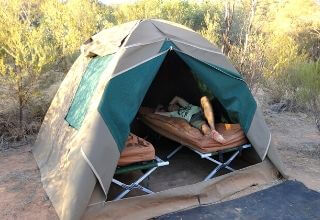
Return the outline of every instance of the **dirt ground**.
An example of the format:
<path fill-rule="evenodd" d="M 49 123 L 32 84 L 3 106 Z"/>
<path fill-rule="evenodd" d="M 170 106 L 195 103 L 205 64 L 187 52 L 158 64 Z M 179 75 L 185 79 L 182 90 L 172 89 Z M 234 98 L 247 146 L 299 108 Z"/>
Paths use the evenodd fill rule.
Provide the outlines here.
<path fill-rule="evenodd" d="M 52 205 L 43 188 L 40 179 L 40 174 L 36 163 L 31 152 L 31 147 L 27 145 L 28 146 L 22 146 L 16 149 L 11 148 L 0 152 L 0 219 L 48 219 L 53 220 L 58 218 Z"/>
<path fill-rule="evenodd" d="M 40 174 L 35 161 L 31 152 L 31 147 L 27 145 L 16 148 L 0 149 L 0 219 L 58 219 L 54 209 L 44 190 L 40 181 Z M 288 168 L 292 177 L 302 182 L 308 187 L 320 192 L 320 133 L 316 128 L 315 124 L 312 119 L 303 113 L 294 113 L 286 112 L 278 113 L 271 110 L 270 107 L 263 107 L 267 122 L 272 130 L 273 138 L 285 164 Z M 261 188 L 251 189 L 250 192 L 262 189 Z M 264 186 L 264 188 L 277 183 L 272 183 L 268 186 Z"/>
<path fill-rule="evenodd" d="M 304 183 L 309 188 L 320 192 L 320 133 L 317 129 L 313 120 L 313 119 L 302 113 L 282 113 L 278 114 L 271 111 L 265 113 L 267 122 L 271 126 L 272 133 L 276 146 L 280 153 L 283 161 L 288 168 L 290 176 L 295 179 Z"/>

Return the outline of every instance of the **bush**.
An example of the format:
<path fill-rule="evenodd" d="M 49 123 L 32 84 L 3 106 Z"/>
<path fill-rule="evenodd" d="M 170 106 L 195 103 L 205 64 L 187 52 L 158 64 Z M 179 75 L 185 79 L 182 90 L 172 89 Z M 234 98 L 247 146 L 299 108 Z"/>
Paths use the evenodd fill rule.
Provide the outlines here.
<path fill-rule="evenodd" d="M 311 62 L 301 62 L 290 66 L 287 70 L 288 82 L 290 90 L 290 96 L 300 105 L 308 105 L 310 110 L 315 114 L 319 114 L 320 110 L 320 104 L 319 106 L 320 98 L 320 60 L 314 62 L 310 61 Z"/>
<path fill-rule="evenodd" d="M 55 91 L 63 77 L 56 77 L 54 73 L 62 72 L 66 73 L 78 54 L 80 45 L 94 34 L 104 28 L 136 19 L 155 18 L 160 18 L 185 25 L 200 33 L 211 42 L 222 48 L 227 48 L 224 52 L 228 55 L 235 66 L 244 77 L 253 92 L 262 85 L 267 86 L 275 102 L 287 98 L 293 105 L 306 106 L 315 112 L 319 112 L 319 95 L 320 91 L 319 66 L 320 25 L 318 12 L 320 5 L 313 0 L 293 0 L 283 1 L 255 0 L 247 0 L 239 2 L 234 0 L 222 1 L 202 1 L 170 0 L 140 0 L 130 4 L 104 5 L 100 1 L 76 0 L 61 1 L 53 0 L 13 0 L 0 2 L 0 146 L 3 140 L 9 141 L 23 139 L 28 135 L 36 133 L 52 98 L 52 92 L 48 96 L 48 91 Z M 210 95 L 206 87 L 200 83 L 200 87 L 205 94 Z"/>

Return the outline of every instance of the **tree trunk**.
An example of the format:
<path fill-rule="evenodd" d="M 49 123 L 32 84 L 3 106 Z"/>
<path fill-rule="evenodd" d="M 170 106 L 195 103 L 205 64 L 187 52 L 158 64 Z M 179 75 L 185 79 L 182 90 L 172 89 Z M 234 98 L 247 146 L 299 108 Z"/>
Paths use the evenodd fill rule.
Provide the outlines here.
<path fill-rule="evenodd" d="M 232 7 L 230 1 L 227 1 L 225 7 L 225 17 L 224 21 L 225 25 L 225 30 L 222 37 L 223 39 L 222 52 L 226 55 L 228 56 L 230 52 L 231 48 L 231 43 L 230 36 L 231 28 L 233 20 L 234 5 L 234 1 L 232 4 Z"/>
<path fill-rule="evenodd" d="M 252 0 L 251 2 L 251 6 L 250 15 L 248 19 L 248 23 L 247 30 L 245 35 L 245 39 L 244 46 L 242 52 L 240 64 L 240 71 L 242 71 L 242 69 L 244 61 L 247 51 L 249 40 L 250 34 L 251 36 L 252 25 L 254 18 L 256 10 L 257 0 Z"/>
<path fill-rule="evenodd" d="M 22 135 L 23 131 L 23 107 L 22 98 L 19 94 L 19 124 L 20 132 Z"/>
<path fill-rule="evenodd" d="M 20 140 L 22 137 L 24 133 L 23 124 L 23 110 L 24 102 L 23 98 L 22 83 L 22 78 L 20 77 L 18 77 L 17 86 L 17 94 L 19 111 L 18 115 L 19 121 L 19 134 L 18 139 Z"/>

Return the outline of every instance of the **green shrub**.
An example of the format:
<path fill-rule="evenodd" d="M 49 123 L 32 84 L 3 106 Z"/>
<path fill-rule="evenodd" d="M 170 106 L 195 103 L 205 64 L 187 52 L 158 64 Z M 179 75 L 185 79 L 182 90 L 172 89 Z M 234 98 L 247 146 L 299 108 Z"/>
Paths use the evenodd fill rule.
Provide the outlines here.
<path fill-rule="evenodd" d="M 316 61 L 302 62 L 296 64 L 289 67 L 287 71 L 289 88 L 290 88 L 291 95 L 296 102 L 301 105 L 309 105 L 309 106 L 313 112 L 318 113 L 320 112 L 319 106 L 320 96 L 320 60 Z"/>

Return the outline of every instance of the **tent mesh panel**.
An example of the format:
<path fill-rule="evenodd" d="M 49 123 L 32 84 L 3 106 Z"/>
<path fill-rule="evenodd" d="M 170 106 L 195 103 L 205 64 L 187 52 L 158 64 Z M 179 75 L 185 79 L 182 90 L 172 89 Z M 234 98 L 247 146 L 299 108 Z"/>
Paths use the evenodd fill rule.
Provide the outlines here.
<path fill-rule="evenodd" d="M 101 57 L 97 57 L 91 60 L 87 67 L 87 68 L 81 80 L 78 88 L 73 100 L 66 117 L 66 121 L 74 128 L 79 129 L 84 119 L 86 114 L 93 94 L 101 76 L 104 71 L 107 67 L 111 60 L 113 56 L 112 54 Z"/>

